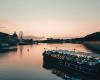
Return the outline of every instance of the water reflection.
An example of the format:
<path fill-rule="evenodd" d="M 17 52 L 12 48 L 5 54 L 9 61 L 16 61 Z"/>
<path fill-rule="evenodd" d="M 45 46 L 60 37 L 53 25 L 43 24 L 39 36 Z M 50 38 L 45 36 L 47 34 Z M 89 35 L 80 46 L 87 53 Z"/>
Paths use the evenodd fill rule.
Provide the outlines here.
<path fill-rule="evenodd" d="M 0 52 L 0 59 L 4 57 L 10 56 L 9 55 L 17 52 L 17 47 L 15 50 L 4 52 Z"/>
<path fill-rule="evenodd" d="M 21 58 L 23 55 L 23 45 L 20 45 L 19 48 L 19 52 Z"/>
<path fill-rule="evenodd" d="M 47 64 L 43 59 L 43 68 L 51 71 L 51 73 L 65 80 L 100 80 L 95 78 L 97 77 L 87 76 L 89 75 L 84 75 L 75 71 L 69 70 L 65 71 L 61 68 L 63 67 L 57 66 L 55 67 L 51 65 L 47 65 L 50 63 Z"/>

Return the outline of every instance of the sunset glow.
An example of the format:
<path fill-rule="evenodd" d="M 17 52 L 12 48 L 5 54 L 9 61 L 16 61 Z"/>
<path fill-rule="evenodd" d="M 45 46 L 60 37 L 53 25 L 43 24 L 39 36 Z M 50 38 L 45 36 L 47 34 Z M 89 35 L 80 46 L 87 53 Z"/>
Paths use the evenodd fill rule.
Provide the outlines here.
<path fill-rule="evenodd" d="M 6 32 L 11 34 L 11 33 L 15 32 L 20 33 L 18 32 L 23 31 L 25 35 L 46 36 L 44 37 L 75 37 L 84 36 L 84 35 L 98 31 L 100 31 L 100 15 L 99 17 L 100 11 L 100 1 L 98 0 L 83 0 L 85 1 L 79 0 L 9 0 L 11 1 L 5 0 L 0 0 L 0 31 L 2 32 Z"/>

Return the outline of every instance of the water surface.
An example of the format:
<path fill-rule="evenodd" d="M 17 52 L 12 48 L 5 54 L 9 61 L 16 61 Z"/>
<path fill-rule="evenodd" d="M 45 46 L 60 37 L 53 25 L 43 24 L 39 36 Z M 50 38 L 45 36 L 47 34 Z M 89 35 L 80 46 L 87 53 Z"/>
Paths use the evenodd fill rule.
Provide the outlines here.
<path fill-rule="evenodd" d="M 55 71 L 58 72 L 60 71 L 54 70 L 56 69 L 52 70 L 51 70 L 43 68 L 43 59 L 42 54 L 44 50 L 44 48 L 51 49 L 56 49 L 56 47 L 58 47 L 57 49 L 62 49 L 73 50 L 74 48 L 78 51 L 86 52 L 90 52 L 90 51 L 86 49 L 83 45 L 79 44 L 39 44 L 37 45 L 28 45 L 18 46 L 17 51 L 2 53 L 0 53 L 0 80 L 63 80 L 63 79 L 67 80 L 67 79 L 60 77 L 62 76 L 57 76 L 57 73 L 56 75 Z M 75 78 L 73 76 L 71 80 L 84 80 L 80 78 Z M 94 55 L 99 56 L 99 54 L 91 53 L 88 54 L 90 55 Z M 62 72 L 61 75 L 63 74 Z"/>

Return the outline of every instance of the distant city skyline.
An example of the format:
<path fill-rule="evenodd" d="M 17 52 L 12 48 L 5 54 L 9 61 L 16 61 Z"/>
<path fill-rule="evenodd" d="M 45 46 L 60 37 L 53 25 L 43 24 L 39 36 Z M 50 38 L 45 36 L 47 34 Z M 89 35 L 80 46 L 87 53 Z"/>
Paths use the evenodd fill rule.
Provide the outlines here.
<path fill-rule="evenodd" d="M 94 32 L 100 31 L 100 0 L 0 0 L 0 32 L 5 32 L 11 34 L 14 32 L 17 32 L 17 34 L 21 31 L 23 31 L 24 35 L 30 35 L 48 37 L 79 37 L 84 36 L 88 34 L 90 34 Z"/>

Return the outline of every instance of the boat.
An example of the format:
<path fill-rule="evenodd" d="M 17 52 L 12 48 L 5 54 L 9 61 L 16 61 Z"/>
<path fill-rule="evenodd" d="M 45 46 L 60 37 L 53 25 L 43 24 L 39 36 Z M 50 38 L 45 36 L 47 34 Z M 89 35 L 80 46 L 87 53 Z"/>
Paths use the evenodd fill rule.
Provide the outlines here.
<path fill-rule="evenodd" d="M 3 43 L 1 44 L 0 45 L 0 52 L 2 52 L 13 51 L 17 50 L 17 47 L 15 46 L 9 46 L 11 45 L 7 43 Z"/>
<path fill-rule="evenodd" d="M 43 53 L 43 61 L 45 64 L 45 65 L 49 66 L 53 66 L 49 68 L 56 68 L 64 71 L 68 71 L 68 70 L 77 72 L 81 73 L 85 75 L 90 75 L 94 76 L 98 77 L 97 76 L 99 77 L 100 69 L 100 59 L 99 57 L 89 56 L 85 55 L 84 52 L 71 51 L 67 50 L 63 50 L 59 49 L 61 50 L 45 50 Z"/>

